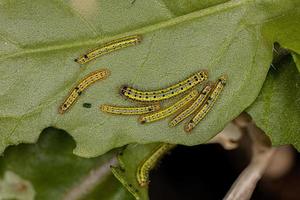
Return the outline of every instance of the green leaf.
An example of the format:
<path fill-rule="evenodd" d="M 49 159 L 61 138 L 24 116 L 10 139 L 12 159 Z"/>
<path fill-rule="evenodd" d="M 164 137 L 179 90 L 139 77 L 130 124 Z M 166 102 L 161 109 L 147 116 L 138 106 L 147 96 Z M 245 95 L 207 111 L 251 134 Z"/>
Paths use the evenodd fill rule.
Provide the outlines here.
<path fill-rule="evenodd" d="M 114 154 L 112 152 L 96 158 L 86 159 L 78 157 L 72 154 L 72 150 L 75 146 L 75 142 L 65 132 L 54 129 L 46 129 L 42 134 L 37 144 L 23 144 L 7 148 L 0 160 L 0 171 L 2 175 L 6 174 L 5 177 L 11 175 L 3 180 L 11 180 L 10 183 L 16 184 L 9 184 L 11 193 L 5 193 L 1 192 L 1 195 L 14 196 L 18 200 L 32 200 L 32 194 L 35 194 L 35 200 L 43 200 L 66 199 L 75 199 L 70 197 L 70 193 L 82 199 L 90 200 L 94 199 L 117 200 L 121 199 L 128 200 L 133 199 L 132 197 L 113 176 L 108 165 Z M 12 178 L 16 179 L 13 182 Z M 101 177 L 98 175 L 102 173 Z"/>
<path fill-rule="evenodd" d="M 274 145 L 293 144 L 296 149 L 300 150 L 300 140 L 299 136 L 300 132 L 299 130 L 300 124 L 300 77 L 295 65 L 290 56 L 282 60 L 275 69 L 271 68 L 263 87 L 256 101 L 246 110 L 252 117 L 256 124 L 269 135 Z"/>
<path fill-rule="evenodd" d="M 137 180 L 137 175 L 138 167 L 146 157 L 150 156 L 153 151 L 159 144 L 160 143 L 152 143 L 150 144 L 145 145 L 137 144 L 131 144 L 126 146 L 126 147 L 118 156 L 119 165 L 115 166 L 114 170 L 125 180 L 125 184 L 123 184 L 127 189 L 130 186 L 129 190 L 134 190 L 137 196 L 136 198 L 142 199 L 145 200 L 149 198 L 148 195 L 148 186 L 140 186 Z"/>
<path fill-rule="evenodd" d="M 297 5 L 294 9 L 284 15 L 280 16 L 274 20 L 271 21 L 266 23 L 263 29 L 263 33 L 267 39 L 273 42 L 278 42 L 283 48 L 288 49 L 293 52 L 300 53 L 300 15 L 299 2 L 298 0 Z"/>
<path fill-rule="evenodd" d="M 294 61 L 295 61 L 299 71 L 300 71 L 299 58 L 298 60 L 299 55 L 296 54 L 300 54 L 300 11 L 299 6 L 294 6 L 296 7 L 285 15 L 280 16 L 276 19 L 266 23 L 263 29 L 263 33 L 268 40 L 273 42 L 277 42 L 283 47 L 286 49 L 290 50 L 293 54 Z M 298 4 L 299 5 L 299 1 Z"/>
<path fill-rule="evenodd" d="M 248 0 L 234 0 L 215 5 L 219 1 L 211 1 L 214 6 L 199 10 L 182 7 L 162 1 L 133 0 L 123 1 L 104 1 L 99 0 L 82 3 L 78 1 L 35 1 L 21 2 L 1 1 L 0 6 L 0 79 L 0 133 L 0 150 L 2 151 L 9 145 L 25 142 L 35 142 L 43 128 L 51 126 L 66 130 L 76 141 L 75 154 L 86 157 L 98 156 L 116 147 L 135 142 L 142 143 L 158 142 L 179 143 L 187 145 L 194 145 L 205 142 L 221 130 L 228 122 L 239 114 L 255 100 L 265 79 L 271 60 L 272 40 L 268 41 L 262 33 L 265 24 L 298 8 L 297 0 L 254 1 Z M 209 69 L 209 79 L 214 80 L 222 74 L 228 74 L 229 79 L 228 84 L 212 110 L 191 135 L 186 136 L 181 125 L 172 129 L 168 127 L 166 120 L 147 125 L 139 125 L 135 117 L 112 116 L 99 111 L 98 106 L 104 103 L 130 105 L 117 92 L 122 84 L 127 84 L 148 90 L 165 87 L 186 77 L 201 69 Z M 80 67 L 73 59 L 104 42 L 131 34 L 141 34 L 145 38 L 140 45 L 112 53 Z M 82 95 L 77 103 L 65 115 L 59 115 L 57 109 L 75 83 L 87 74 L 99 68 L 108 68 L 112 74 L 107 80 L 97 83 Z M 91 108 L 82 107 L 82 103 L 91 103 Z M 190 11 L 194 12 L 179 16 Z"/>

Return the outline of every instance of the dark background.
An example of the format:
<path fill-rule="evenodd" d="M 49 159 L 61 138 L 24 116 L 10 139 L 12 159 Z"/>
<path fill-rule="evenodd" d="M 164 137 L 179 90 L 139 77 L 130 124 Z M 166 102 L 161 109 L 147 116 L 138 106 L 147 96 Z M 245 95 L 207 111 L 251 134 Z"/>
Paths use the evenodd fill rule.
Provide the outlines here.
<path fill-rule="evenodd" d="M 224 150 L 219 144 L 209 144 L 190 147 L 180 146 L 176 148 L 162 159 L 157 169 L 152 170 L 150 177 L 150 186 L 149 191 L 151 200 L 192 200 L 196 199 L 213 200 L 218 200 L 223 198 L 226 194 L 235 180 L 250 161 L 250 157 L 245 148 L 241 147 L 233 150 Z M 256 200 L 300 200 L 300 155 L 293 148 L 292 153 L 295 155 L 293 165 L 286 174 L 279 178 L 264 178 L 259 181 L 251 199 Z"/>

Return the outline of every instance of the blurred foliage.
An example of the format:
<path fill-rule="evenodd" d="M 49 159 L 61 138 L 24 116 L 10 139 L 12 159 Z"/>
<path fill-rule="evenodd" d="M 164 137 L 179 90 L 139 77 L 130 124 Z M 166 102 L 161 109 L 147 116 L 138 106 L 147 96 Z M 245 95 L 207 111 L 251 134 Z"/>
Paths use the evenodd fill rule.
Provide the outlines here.
<path fill-rule="evenodd" d="M 23 179 L 27 181 L 32 185 L 35 195 L 35 200 L 52 200 L 61 199 L 73 188 L 83 182 L 84 178 L 91 174 L 100 167 L 110 160 L 114 155 L 113 151 L 100 157 L 87 159 L 76 156 L 72 153 L 72 149 L 75 147 L 75 143 L 71 137 L 63 131 L 51 128 L 47 128 L 41 135 L 39 141 L 35 144 L 21 144 L 17 146 L 13 146 L 6 149 L 3 156 L 0 160 L 0 168 L 2 176 L 8 172 L 12 172 Z M 82 199 L 85 200 L 93 200 L 103 199 L 107 200 L 132 199 L 130 195 L 113 176 L 108 168 L 107 174 L 102 177 L 93 187 L 89 187 Z M 29 187 L 24 187 L 23 190 L 18 189 L 21 183 L 16 182 L 15 184 L 11 184 L 11 193 L 17 197 L 17 200 L 28 200 L 32 199 L 30 195 L 26 191 L 30 189 Z M 21 192 L 21 196 L 17 194 Z"/>
<path fill-rule="evenodd" d="M 247 111 L 253 118 L 257 125 L 271 138 L 273 145 L 292 144 L 300 151 L 300 140 L 299 136 L 300 132 L 299 128 L 300 124 L 300 77 L 295 64 L 290 55 L 283 57 L 278 63 L 274 63 L 274 67 L 270 68 L 268 75 L 260 94 L 254 104 L 249 107 Z"/>

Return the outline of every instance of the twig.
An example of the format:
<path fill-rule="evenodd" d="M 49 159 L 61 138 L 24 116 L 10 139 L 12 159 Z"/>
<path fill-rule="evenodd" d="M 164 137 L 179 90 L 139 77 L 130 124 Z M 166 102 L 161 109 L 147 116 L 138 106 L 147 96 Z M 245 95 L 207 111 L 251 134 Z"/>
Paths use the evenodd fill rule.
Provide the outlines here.
<path fill-rule="evenodd" d="M 114 165 L 118 162 L 117 161 L 116 157 L 113 157 L 113 158 L 104 164 L 103 164 L 97 168 L 90 171 L 89 175 L 88 175 L 82 179 L 79 183 L 68 191 L 64 197 L 63 200 L 77 200 L 82 198 L 83 197 L 93 189 L 101 182 L 105 180 L 106 176 L 111 172 L 109 166 Z"/>
<path fill-rule="evenodd" d="M 249 123 L 247 127 L 247 132 L 252 142 L 251 148 L 252 154 L 251 162 L 250 163 L 239 176 L 232 186 L 231 188 L 224 198 L 224 200 L 248 200 L 250 199 L 258 181 L 261 179 L 265 171 L 272 160 L 273 155 L 275 154 L 276 148 L 271 148 L 269 140 L 261 130 L 253 123 Z"/>
<path fill-rule="evenodd" d="M 250 199 L 258 181 L 260 180 L 265 171 L 273 156 L 275 152 L 275 148 L 270 148 L 272 149 L 267 150 L 262 154 L 261 154 L 252 160 L 251 162 L 238 177 L 225 197 L 224 200 L 246 200 Z"/>

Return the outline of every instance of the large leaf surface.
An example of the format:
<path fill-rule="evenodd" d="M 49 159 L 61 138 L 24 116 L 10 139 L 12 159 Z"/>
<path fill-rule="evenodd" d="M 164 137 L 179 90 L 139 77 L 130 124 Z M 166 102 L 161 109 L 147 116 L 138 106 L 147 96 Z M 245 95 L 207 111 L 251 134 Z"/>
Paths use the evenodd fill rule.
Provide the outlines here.
<path fill-rule="evenodd" d="M 252 103 L 258 94 L 266 76 L 271 59 L 272 42 L 263 38 L 262 31 L 265 21 L 269 22 L 293 10 L 299 6 L 296 0 L 258 1 L 235 0 L 213 6 L 199 10 L 174 6 L 171 2 L 138 0 L 134 1 L 91 1 L 84 3 L 78 0 L 68 1 L 30 1 L 22 2 L 9 0 L 0 2 L 0 73 L 1 78 L 0 87 L 0 114 L 1 150 L 3 151 L 6 146 L 23 142 L 34 142 L 45 127 L 52 126 L 63 129 L 72 135 L 76 142 L 75 154 L 86 157 L 97 156 L 115 147 L 134 142 L 147 143 L 159 141 L 192 145 L 205 142 L 223 128 L 228 121 L 232 119 Z M 184 134 L 182 126 L 170 129 L 167 124 L 167 120 L 147 125 L 138 124 L 135 117 L 123 117 L 107 115 L 99 111 L 98 106 L 103 103 L 122 104 L 131 104 L 119 96 L 118 89 L 122 84 L 128 84 L 145 89 L 155 89 L 167 86 L 182 79 L 201 69 L 208 69 L 212 81 L 222 74 L 228 74 L 229 79 L 228 84 L 213 109 L 189 137 Z M 103 42 L 131 34 L 142 34 L 144 39 L 141 45 L 112 53 L 83 66 L 73 62 L 74 58 Z M 63 115 L 58 114 L 57 109 L 73 85 L 85 75 L 99 68 L 109 68 L 112 74 L 107 80 L 97 83 L 81 96 L 79 100 L 69 112 Z M 88 109 L 81 105 L 86 102 L 91 103 L 93 108 Z M 219 1 L 211 1 L 213 5 Z"/>
<path fill-rule="evenodd" d="M 129 200 L 133 198 L 111 174 L 109 166 L 106 166 L 107 170 L 103 170 L 101 177 L 97 176 L 114 154 L 109 153 L 100 157 L 90 159 L 86 159 L 73 155 L 72 150 L 75 146 L 74 141 L 65 132 L 52 129 L 46 129 L 42 134 L 37 144 L 23 144 L 5 149 L 4 155 L 0 160 L 0 168 L 1 174 L 8 172 L 14 173 L 27 181 L 31 184 L 35 194 L 34 196 L 36 200 L 78 199 L 87 200 L 95 199 L 116 200 L 122 199 Z M 32 196 L 28 191 L 30 186 L 24 187 L 19 187 L 24 189 L 17 190 L 18 184 L 11 184 L 11 195 L 18 197 L 17 199 L 24 200 L 32 200 Z M 17 188 L 14 191 L 13 187 Z M 3 195 L 3 190 L 0 194 Z"/>

